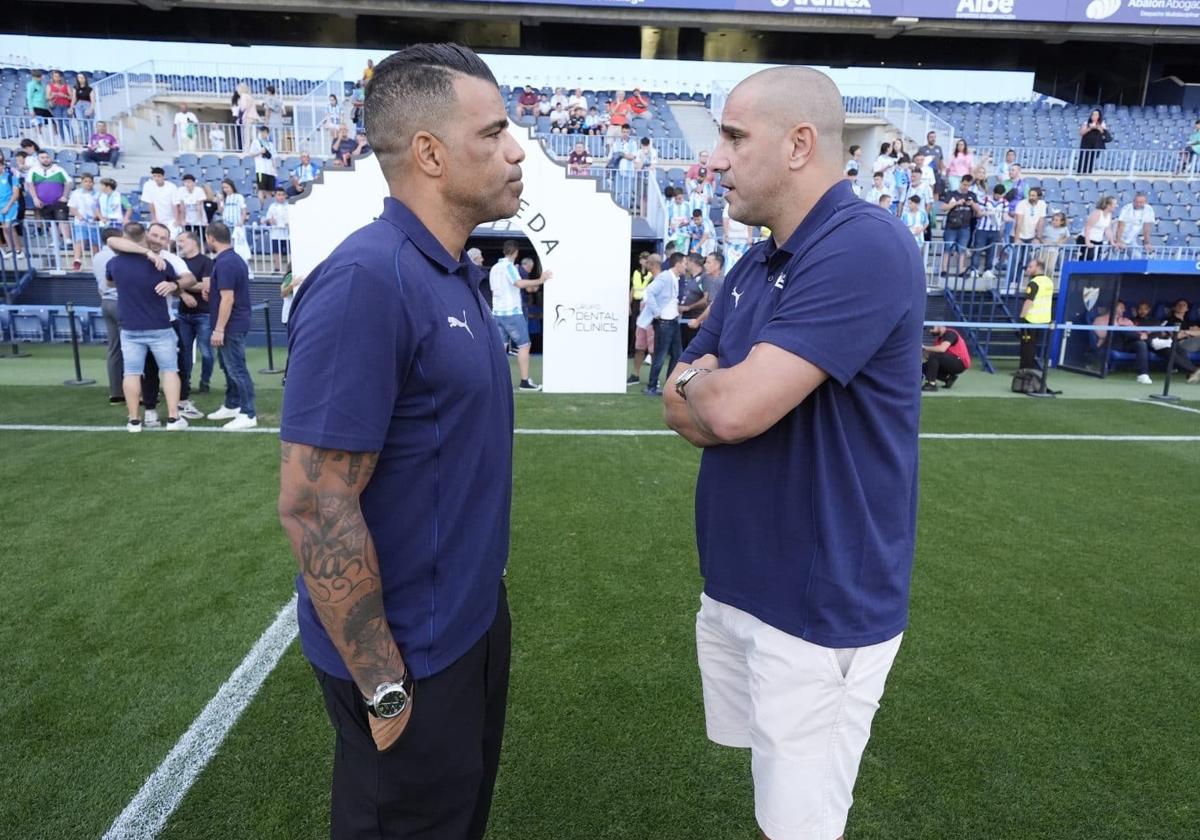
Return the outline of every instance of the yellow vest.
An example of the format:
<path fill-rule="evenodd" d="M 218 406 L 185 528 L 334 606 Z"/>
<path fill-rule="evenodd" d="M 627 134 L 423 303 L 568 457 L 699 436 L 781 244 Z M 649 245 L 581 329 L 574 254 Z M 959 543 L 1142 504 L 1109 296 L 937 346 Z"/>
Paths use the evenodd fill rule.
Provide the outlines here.
<path fill-rule="evenodd" d="M 645 294 L 645 290 L 653 279 L 651 272 L 643 272 L 639 269 L 634 271 L 631 278 L 632 294 L 634 300 L 642 300 Z"/>
<path fill-rule="evenodd" d="M 1025 317 L 1026 322 L 1040 324 L 1050 323 L 1052 316 L 1052 298 L 1054 291 L 1052 279 L 1044 275 L 1033 277 L 1031 282 L 1036 283 L 1036 291 L 1031 307 Z"/>

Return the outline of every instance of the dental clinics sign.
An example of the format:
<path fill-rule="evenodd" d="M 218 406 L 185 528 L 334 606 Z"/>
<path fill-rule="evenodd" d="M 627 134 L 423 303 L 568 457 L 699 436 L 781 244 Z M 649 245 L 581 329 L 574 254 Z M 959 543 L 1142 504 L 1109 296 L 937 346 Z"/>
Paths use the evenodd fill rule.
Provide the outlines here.
<path fill-rule="evenodd" d="M 567 178 L 565 166 L 550 158 L 528 128 L 510 123 L 510 130 L 526 153 L 522 164 L 524 189 L 517 215 L 476 230 L 478 235 L 527 237 L 545 269 L 554 273 L 543 289 L 543 387 L 546 392 L 626 393 L 626 347 L 628 330 L 631 218 L 593 178 Z M 305 278 L 342 240 L 377 216 L 389 191 L 375 155 L 355 160 L 353 169 L 326 169 L 307 195 L 294 201 L 289 211 L 294 276 Z"/>
<path fill-rule="evenodd" d="M 1200 0 L 574 0 L 467 0 L 467 2 L 503 2 L 546 5 L 604 7 L 618 9 L 674 9 L 696 11 L 732 11 L 806 15 L 871 16 L 884 18 L 911 17 L 922 19 L 987 19 L 1045 23 L 1177 26 L 1200 26 Z"/>

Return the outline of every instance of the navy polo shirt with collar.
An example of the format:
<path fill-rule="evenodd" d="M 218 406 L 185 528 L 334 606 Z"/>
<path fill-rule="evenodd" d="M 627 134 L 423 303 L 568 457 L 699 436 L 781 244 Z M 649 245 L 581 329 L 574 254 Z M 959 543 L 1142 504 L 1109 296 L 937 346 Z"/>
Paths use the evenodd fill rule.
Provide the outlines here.
<path fill-rule="evenodd" d="M 845 181 L 830 188 L 781 248 L 771 240 L 753 246 L 731 271 L 707 321 L 682 356 L 685 363 L 715 353 L 724 369 L 742 362 L 756 343 L 768 342 L 803 358 L 827 372 L 830 377 L 771 429 L 740 444 L 706 448 L 703 454 L 696 492 L 697 541 L 706 595 L 752 614 L 773 627 L 821 646 L 840 648 L 870 645 L 892 638 L 906 627 L 916 524 L 921 361 L 919 350 L 925 306 L 924 270 L 910 234 L 894 216 L 856 197 Z"/>
<path fill-rule="evenodd" d="M 411 210 L 389 197 L 380 217 L 345 239 L 299 288 L 289 321 L 289 355 L 281 424 L 282 440 L 327 449 L 380 453 L 376 468 L 361 497 L 362 512 L 377 550 L 387 618 L 411 674 L 419 680 L 445 669 L 468 651 L 490 627 L 496 614 L 500 581 L 508 556 L 512 473 L 513 401 L 509 366 L 489 309 L 480 295 L 470 261 L 451 257 Z M 317 615 L 302 576 L 297 577 L 302 650 L 314 665 L 334 677 L 351 678 Z"/>

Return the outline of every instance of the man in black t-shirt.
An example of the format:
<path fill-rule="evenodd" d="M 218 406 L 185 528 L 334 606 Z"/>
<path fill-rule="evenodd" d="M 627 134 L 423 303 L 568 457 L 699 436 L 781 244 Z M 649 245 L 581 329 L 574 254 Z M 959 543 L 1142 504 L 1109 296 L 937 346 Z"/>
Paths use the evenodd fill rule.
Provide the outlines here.
<path fill-rule="evenodd" d="M 946 214 L 945 227 L 943 232 L 944 250 L 941 272 L 943 276 L 947 274 L 950 255 L 956 252 L 958 256 L 958 277 L 965 272 L 974 219 L 975 196 L 972 191 L 973 177 L 968 174 L 962 177 L 958 190 L 947 190 L 941 196 L 941 210 Z"/>
<path fill-rule="evenodd" d="M 200 292 L 182 299 L 177 322 L 180 342 L 180 375 L 184 390 L 190 390 L 191 374 L 194 366 L 193 343 L 198 345 L 201 361 L 201 369 L 198 393 L 209 393 L 215 358 L 210 342 L 211 334 L 209 301 L 202 293 L 208 289 L 212 271 L 212 260 L 202 252 L 200 241 L 192 230 L 184 230 L 177 235 L 177 250 L 201 288 Z"/>

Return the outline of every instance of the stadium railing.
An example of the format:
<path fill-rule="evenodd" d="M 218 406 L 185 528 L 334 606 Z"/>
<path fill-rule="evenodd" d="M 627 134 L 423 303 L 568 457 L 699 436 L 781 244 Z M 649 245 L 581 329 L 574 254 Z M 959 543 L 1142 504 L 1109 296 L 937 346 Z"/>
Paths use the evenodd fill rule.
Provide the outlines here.
<path fill-rule="evenodd" d="M 937 131 L 938 143 L 952 149 L 956 130 L 953 125 L 916 101 L 891 86 L 839 84 L 847 117 L 864 117 L 881 119 L 896 127 L 903 136 L 919 143 L 924 142 L 929 131 Z"/>
<path fill-rule="evenodd" d="M 1008 146 L 986 146 L 973 149 L 977 161 L 984 155 L 989 155 L 997 171 L 1003 170 L 1006 153 L 1011 149 L 1016 153 L 1016 161 L 1024 171 L 1060 176 L 1168 177 L 1175 175 L 1195 175 L 1200 173 L 1200 156 L 1194 156 L 1186 166 L 1182 152 L 1177 149 L 1135 149 L 1113 148 L 1088 152 L 1079 148 L 1059 147 L 1021 148 Z M 1085 154 L 1091 154 L 1091 165 L 1089 170 Z"/>
<path fill-rule="evenodd" d="M 557 156 L 565 158 L 572 152 L 576 143 L 582 142 L 589 156 L 593 158 L 608 158 L 614 138 L 603 135 L 561 134 L 538 132 L 536 136 L 545 143 L 547 148 Z M 690 147 L 684 137 L 653 137 L 649 138 L 659 160 L 690 160 Z"/>
<path fill-rule="evenodd" d="M 42 146 L 56 150 L 68 147 L 85 147 L 97 123 L 95 118 L 83 119 L 70 118 L 56 119 L 48 119 L 24 115 L 0 115 L 0 140 L 11 141 L 14 145 L 20 139 L 29 137 Z M 110 123 L 107 130 L 118 138 L 118 143 L 122 143 L 124 138 L 123 126 L 119 123 Z"/>
<path fill-rule="evenodd" d="M 193 153 L 238 154 L 243 153 L 242 144 L 243 126 L 233 123 L 199 123 L 197 136 L 187 143 L 177 147 L 179 154 Z M 280 154 L 291 154 L 300 152 L 295 126 L 287 123 L 291 118 L 285 118 L 285 125 L 271 128 L 271 138 Z M 327 149 L 310 149 L 314 155 L 321 153 L 328 154 Z"/>

